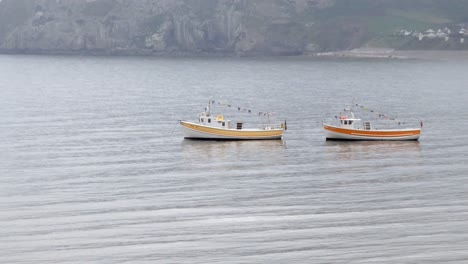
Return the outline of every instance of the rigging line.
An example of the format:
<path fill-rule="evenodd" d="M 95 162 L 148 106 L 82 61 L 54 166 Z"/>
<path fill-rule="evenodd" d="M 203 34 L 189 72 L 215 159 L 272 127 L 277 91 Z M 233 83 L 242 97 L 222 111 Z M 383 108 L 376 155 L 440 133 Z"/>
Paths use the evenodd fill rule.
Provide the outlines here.
<path fill-rule="evenodd" d="M 175 124 L 172 129 L 170 133 L 170 135 L 173 134 L 174 131 L 177 125 L 181 120 L 177 120 L 175 123 Z"/>

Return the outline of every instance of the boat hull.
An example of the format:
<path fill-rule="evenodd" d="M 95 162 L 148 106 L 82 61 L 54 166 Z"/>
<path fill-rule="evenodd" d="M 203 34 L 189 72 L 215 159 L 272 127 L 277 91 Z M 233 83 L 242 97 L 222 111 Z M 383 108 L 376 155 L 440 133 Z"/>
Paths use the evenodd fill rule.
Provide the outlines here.
<path fill-rule="evenodd" d="M 337 127 L 328 125 L 323 126 L 325 132 L 326 140 L 364 140 L 368 141 L 372 140 L 377 141 L 397 141 L 418 140 L 421 133 L 421 129 L 382 130 L 372 130 L 350 129 Z"/>
<path fill-rule="evenodd" d="M 277 140 L 281 139 L 284 131 L 283 129 L 272 129 L 268 130 L 254 129 L 229 129 L 215 128 L 194 123 L 190 122 L 182 121 L 180 123 L 183 129 L 184 138 L 189 139 L 195 139 L 218 140 Z"/>

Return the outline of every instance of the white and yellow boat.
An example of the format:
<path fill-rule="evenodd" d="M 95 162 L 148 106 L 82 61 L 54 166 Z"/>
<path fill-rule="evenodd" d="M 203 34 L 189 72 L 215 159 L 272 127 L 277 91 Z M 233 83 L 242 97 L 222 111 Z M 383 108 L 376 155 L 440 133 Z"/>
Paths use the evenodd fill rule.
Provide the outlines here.
<path fill-rule="evenodd" d="M 194 122 L 186 121 L 179 121 L 183 129 L 184 138 L 189 139 L 229 140 L 276 140 L 281 139 L 286 128 L 286 122 L 279 124 L 264 124 L 257 128 L 247 128 L 243 122 L 231 122 L 231 120 L 226 120 L 223 115 L 212 115 L 210 110 L 212 101 L 210 100 L 205 112 L 203 112 L 198 116 L 198 120 Z"/>
<path fill-rule="evenodd" d="M 338 125 L 323 123 L 323 127 L 325 134 L 326 140 L 365 140 L 388 141 L 395 141 L 418 140 L 421 134 L 421 128 L 412 128 L 390 129 L 380 129 L 374 128 L 370 121 L 366 121 L 362 122 L 361 119 L 354 118 L 354 114 L 350 109 L 348 114 L 342 115 L 336 117 L 339 121 Z M 422 128 L 422 121 L 421 126 Z"/>

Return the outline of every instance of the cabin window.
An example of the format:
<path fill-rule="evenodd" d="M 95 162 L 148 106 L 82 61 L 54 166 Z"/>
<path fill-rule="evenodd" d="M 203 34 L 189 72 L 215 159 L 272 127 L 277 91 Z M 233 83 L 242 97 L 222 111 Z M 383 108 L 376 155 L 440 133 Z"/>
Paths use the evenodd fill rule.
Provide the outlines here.
<path fill-rule="evenodd" d="M 208 118 L 208 123 L 211 123 L 211 118 Z"/>
<path fill-rule="evenodd" d="M 347 119 L 346 121 L 345 119 L 344 124 L 347 125 L 348 123 Z"/>
<path fill-rule="evenodd" d="M 352 125 L 353 121 L 349 121 L 349 125 Z"/>
<path fill-rule="evenodd" d="M 201 122 L 203 123 L 204 122 L 204 118 L 200 118 Z"/>
<path fill-rule="evenodd" d="M 222 122 L 222 126 L 225 126 L 225 122 Z"/>

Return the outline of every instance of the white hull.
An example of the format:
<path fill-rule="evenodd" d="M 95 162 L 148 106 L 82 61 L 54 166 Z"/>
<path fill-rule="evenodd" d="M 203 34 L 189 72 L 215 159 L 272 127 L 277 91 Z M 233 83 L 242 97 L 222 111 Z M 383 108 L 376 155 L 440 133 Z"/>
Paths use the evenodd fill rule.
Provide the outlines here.
<path fill-rule="evenodd" d="M 262 129 L 243 129 L 239 130 L 233 129 L 224 129 L 214 128 L 193 123 L 181 121 L 184 137 L 184 138 L 191 139 L 201 139 L 224 140 L 270 140 L 281 139 L 282 137 L 283 129 L 260 130 Z"/>

